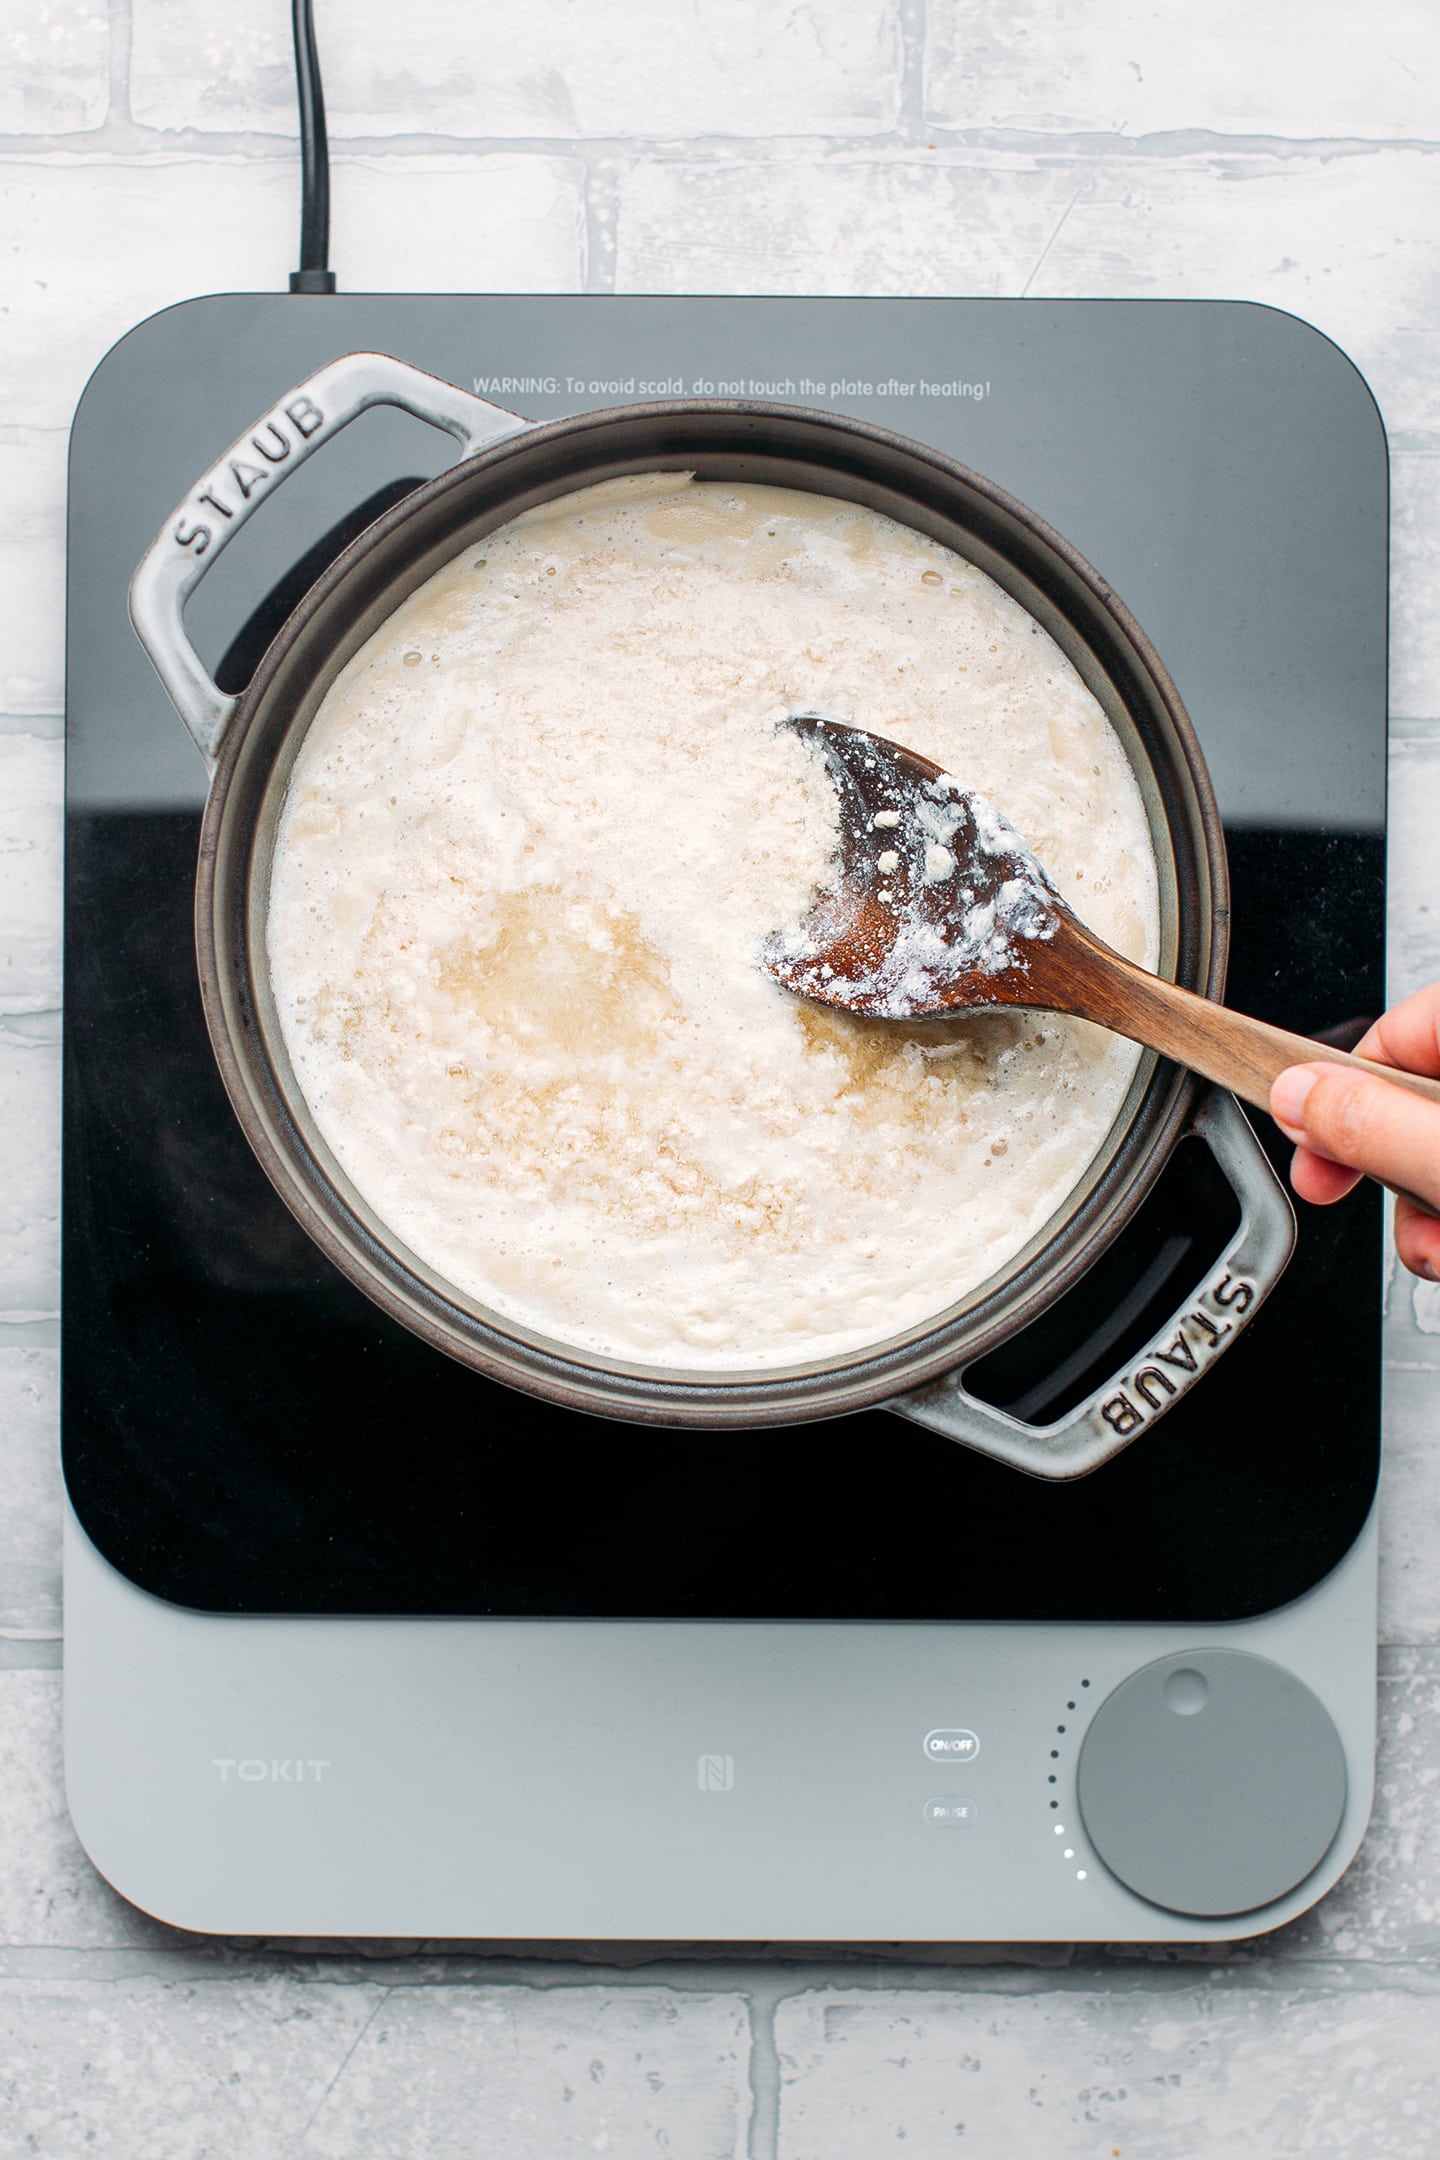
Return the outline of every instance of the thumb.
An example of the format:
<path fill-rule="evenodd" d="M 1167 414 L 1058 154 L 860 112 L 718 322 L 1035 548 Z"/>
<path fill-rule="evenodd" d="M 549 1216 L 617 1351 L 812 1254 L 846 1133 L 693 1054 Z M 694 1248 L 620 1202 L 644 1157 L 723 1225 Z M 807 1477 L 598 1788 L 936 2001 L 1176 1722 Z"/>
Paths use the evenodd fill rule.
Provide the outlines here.
<path fill-rule="evenodd" d="M 1289 1138 L 1334 1161 L 1365 1172 L 1440 1209 L 1440 1107 L 1374 1076 L 1326 1062 L 1289 1068 L 1276 1079 L 1270 1097 L 1272 1115 Z"/>

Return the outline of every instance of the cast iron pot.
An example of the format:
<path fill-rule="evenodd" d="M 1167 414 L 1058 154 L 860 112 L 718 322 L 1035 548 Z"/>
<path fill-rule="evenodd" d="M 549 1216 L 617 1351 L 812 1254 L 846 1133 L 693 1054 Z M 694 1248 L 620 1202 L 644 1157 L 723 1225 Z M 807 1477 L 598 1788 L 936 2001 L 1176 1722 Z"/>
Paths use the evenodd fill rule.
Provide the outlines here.
<path fill-rule="evenodd" d="M 1105 1145 L 1054 1216 L 1001 1273 L 928 1322 L 861 1354 L 780 1370 L 710 1375 L 609 1361 L 531 1332 L 472 1301 L 407 1250 L 354 1189 L 319 1134 L 290 1067 L 269 984 L 265 933 L 270 865 L 280 810 L 299 743 L 335 676 L 405 598 L 464 547 L 545 499 L 620 475 L 664 469 L 807 490 L 856 502 L 931 536 L 992 576 L 1057 640 L 1108 714 L 1138 776 L 1159 866 L 1162 971 L 1199 993 L 1220 995 L 1227 955 L 1228 889 L 1222 825 L 1198 743 L 1173 685 L 1146 637 L 1094 570 L 1031 511 L 958 463 L 912 441 L 831 413 L 719 400 L 659 401 L 537 426 L 382 354 L 339 358 L 286 396 L 200 480 L 149 550 L 132 583 L 131 614 L 139 636 L 213 773 L 200 839 L 195 922 L 203 1005 L 220 1072 L 246 1136 L 277 1190 L 321 1250 L 376 1303 L 433 1346 L 506 1383 L 589 1413 L 679 1427 L 779 1426 L 881 1404 L 1036 1475 L 1068 1478 L 1095 1468 L 1155 1420 L 1237 1337 L 1289 1260 L 1295 1228 L 1287 1199 L 1234 1100 L 1146 1053 Z M 1224 1255 L 1135 1361 L 1056 1423 L 1032 1428 L 966 1392 L 963 1369 L 1031 1321 L 1082 1274 L 1140 1206 L 1179 1138 L 1196 1131 L 1208 1142 L 1241 1202 L 1241 1223 Z M 393 403 L 457 437 L 467 455 L 379 518 L 333 563 L 287 619 L 241 697 L 219 691 L 183 631 L 182 603 L 231 537 L 289 472 L 367 407 Z"/>

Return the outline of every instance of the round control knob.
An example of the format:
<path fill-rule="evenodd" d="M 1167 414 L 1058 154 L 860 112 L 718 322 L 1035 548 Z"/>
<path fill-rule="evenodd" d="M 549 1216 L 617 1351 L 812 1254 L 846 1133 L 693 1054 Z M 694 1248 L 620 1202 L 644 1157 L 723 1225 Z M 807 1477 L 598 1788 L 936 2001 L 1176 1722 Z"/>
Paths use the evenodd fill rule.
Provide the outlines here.
<path fill-rule="evenodd" d="M 1159 1659 L 1122 1682 L 1100 1706 L 1086 1734 L 1078 1764 L 1078 1803 L 1087 1834 L 1105 1865 L 1135 1893 L 1166 1910 L 1197 1917 L 1223 1917 L 1254 1911 L 1289 1892 L 1316 1868 L 1333 1842 L 1346 1801 L 1347 1781 L 1342 1742 L 1328 1713 L 1306 1685 L 1267 1658 L 1231 1650 L 1199 1649 Z"/>

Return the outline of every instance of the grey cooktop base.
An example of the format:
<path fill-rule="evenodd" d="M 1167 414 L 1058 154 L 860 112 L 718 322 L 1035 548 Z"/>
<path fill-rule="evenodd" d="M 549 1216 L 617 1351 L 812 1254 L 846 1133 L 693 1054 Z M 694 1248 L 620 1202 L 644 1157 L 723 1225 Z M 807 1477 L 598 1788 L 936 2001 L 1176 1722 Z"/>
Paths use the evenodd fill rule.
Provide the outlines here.
<path fill-rule="evenodd" d="M 1375 1518 L 1338 1569 L 1304 1599 L 1260 1619 L 1213 1629 L 1123 1625 L 612 1622 L 229 1618 L 188 1612 L 140 1592 L 99 1557 L 71 1516 L 66 1543 L 66 1769 L 70 1812 L 94 1863 L 132 1901 L 169 1924 L 217 1934 L 756 1941 L 1217 1940 L 1263 1933 L 1309 1908 L 1354 1858 L 1370 1814 L 1375 1740 Z M 1250 1653 L 1310 1691 L 1332 1725 L 1349 1772 L 1327 1789 L 1340 1817 L 1292 1889 L 1238 1915 L 1175 1913 L 1129 1889 L 1100 1858 L 1077 1804 L 1077 1763 L 1098 1711 L 1139 1669 L 1161 1659 L 1202 1666 L 1215 1650 Z M 1260 1784 L 1311 1768 L 1304 1752 L 1275 1764 L 1269 1727 L 1226 1734 L 1232 1789 L 1245 1793 L 1248 1742 Z M 1187 1895 L 1189 1850 L 1211 1827 L 1191 1813 L 1178 1818 L 1169 1867 Z M 1209 1707 L 1182 1722 L 1203 1734 Z M 1214 1906 L 1212 1856 L 1201 1895 Z M 1161 1700 L 1155 1726 L 1180 1720 Z"/>

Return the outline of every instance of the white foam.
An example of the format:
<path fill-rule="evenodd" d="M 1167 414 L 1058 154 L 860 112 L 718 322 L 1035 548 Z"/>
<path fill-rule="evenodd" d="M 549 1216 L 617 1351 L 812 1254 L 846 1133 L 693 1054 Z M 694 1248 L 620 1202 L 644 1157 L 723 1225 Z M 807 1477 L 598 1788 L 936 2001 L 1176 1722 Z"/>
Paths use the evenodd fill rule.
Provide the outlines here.
<path fill-rule="evenodd" d="M 796 1001 L 754 965 L 756 947 L 828 881 L 837 810 L 824 769 L 780 724 L 791 712 L 823 710 L 918 750 L 1002 807 L 1083 918 L 1123 952 L 1154 960 L 1156 879 L 1139 792 L 1105 716 L 1051 639 L 983 573 L 911 530 L 832 499 L 664 476 L 659 493 L 639 488 L 571 497 L 468 548 L 391 616 L 332 687 L 297 760 L 277 840 L 267 928 L 271 974 L 289 1055 L 324 1138 L 369 1204 L 428 1265 L 504 1316 L 592 1353 L 695 1370 L 767 1369 L 853 1352 L 937 1314 L 1007 1262 L 1064 1199 L 1105 1136 L 1134 1069 L 1133 1049 L 1080 1024 L 1017 1014 L 941 1023 L 867 1024 Z"/>

